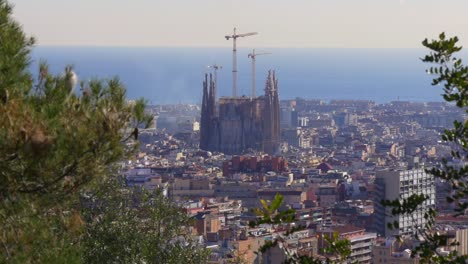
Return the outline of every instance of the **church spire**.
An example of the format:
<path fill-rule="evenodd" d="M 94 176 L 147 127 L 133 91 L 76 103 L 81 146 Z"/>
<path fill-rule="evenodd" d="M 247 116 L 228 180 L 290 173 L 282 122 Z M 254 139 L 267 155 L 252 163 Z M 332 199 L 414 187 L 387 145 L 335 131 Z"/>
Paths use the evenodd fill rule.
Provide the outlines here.
<path fill-rule="evenodd" d="M 209 75 L 205 74 L 205 79 L 203 83 L 203 94 L 201 110 L 200 131 L 200 149 L 202 149 L 206 150 L 208 146 L 209 138 L 209 121 L 211 117 L 210 118 L 209 108 L 209 104 L 208 83 L 208 76 Z"/>

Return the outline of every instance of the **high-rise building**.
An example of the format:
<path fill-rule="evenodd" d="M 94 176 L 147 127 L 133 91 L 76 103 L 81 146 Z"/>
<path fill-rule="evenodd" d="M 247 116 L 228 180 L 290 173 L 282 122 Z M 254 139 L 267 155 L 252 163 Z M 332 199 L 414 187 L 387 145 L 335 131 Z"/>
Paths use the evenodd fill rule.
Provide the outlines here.
<path fill-rule="evenodd" d="M 418 228 L 424 228 L 426 221 L 424 215 L 429 209 L 435 207 L 435 191 L 434 176 L 426 173 L 423 167 L 409 170 L 392 170 L 378 171 L 376 175 L 375 188 L 375 199 L 374 222 L 376 231 L 383 236 L 390 237 L 398 235 L 401 236 L 413 234 Z M 380 200 L 391 200 L 407 198 L 414 194 L 423 194 L 430 197 L 420 205 L 412 215 L 403 214 L 393 216 L 391 212 L 392 207 L 383 207 Z M 396 221 L 399 227 L 391 229 L 386 225 Z"/>
<path fill-rule="evenodd" d="M 283 129 L 282 132 L 282 137 L 283 141 L 287 142 L 290 146 L 297 147 L 299 147 L 301 142 L 302 133 L 302 128 L 298 127 L 294 127 L 294 128 Z"/>
<path fill-rule="evenodd" d="M 267 78 L 264 95 L 256 98 L 244 97 L 223 97 L 219 99 L 219 111 L 217 111 L 215 96 L 215 83 L 206 76 L 203 85 L 203 98 L 201 114 L 200 135 L 200 148 L 204 150 L 217 151 L 227 154 L 240 154 L 249 148 L 262 151 L 273 155 L 278 150 L 280 141 L 280 115 L 278 91 L 278 82 L 275 76 L 275 73 L 270 71 Z"/>
<path fill-rule="evenodd" d="M 298 113 L 296 109 L 294 107 L 293 110 L 291 112 L 291 126 L 294 127 L 298 127 Z"/>
<path fill-rule="evenodd" d="M 336 114 L 334 117 L 335 124 L 339 127 L 342 128 L 342 127 L 353 126 L 357 125 L 357 115 L 354 113 L 344 112 L 343 112 Z"/>
<path fill-rule="evenodd" d="M 292 114 L 294 109 L 289 105 L 281 107 L 280 112 L 280 123 L 282 128 L 290 128 L 292 125 L 293 124 L 292 119 Z"/>
<path fill-rule="evenodd" d="M 309 118 L 307 117 L 302 117 L 298 118 L 298 126 L 303 127 L 308 127 L 309 123 Z"/>

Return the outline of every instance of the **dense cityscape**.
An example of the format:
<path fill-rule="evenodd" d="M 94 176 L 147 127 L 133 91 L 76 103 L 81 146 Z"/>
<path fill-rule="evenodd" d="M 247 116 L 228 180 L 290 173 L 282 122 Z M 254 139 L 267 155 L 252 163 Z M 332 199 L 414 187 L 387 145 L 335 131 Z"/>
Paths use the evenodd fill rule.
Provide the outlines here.
<path fill-rule="evenodd" d="M 451 127 L 453 120 L 465 120 L 466 116 L 456 106 L 442 102 L 421 103 L 398 101 L 382 104 L 364 100 L 335 100 L 329 101 L 297 99 L 280 101 L 281 136 L 274 152 L 266 153 L 260 148 L 236 146 L 243 151 L 228 155 L 221 152 L 198 149 L 203 128 L 200 124 L 201 105 L 164 105 L 147 107 L 155 117 L 155 127 L 145 130 L 140 137 L 142 145 L 139 154 L 124 165 L 128 184 L 164 189 L 167 196 L 176 201 L 197 221 L 195 233 L 200 236 L 205 246 L 211 249 L 210 263 L 221 263 L 239 255 L 251 264 L 260 256 L 256 253 L 265 243 L 279 236 L 286 237 L 281 245 L 263 254 L 262 259 L 268 263 L 280 263 L 286 259 L 286 251 L 319 257 L 325 245 L 323 238 L 337 231 L 339 236 L 351 240 L 351 260 L 362 263 L 398 263 L 418 263 L 418 258 L 411 258 L 411 249 L 419 243 L 409 236 L 417 227 L 423 228 L 425 223 L 424 213 L 428 207 L 435 207 L 439 213 L 434 230 L 448 234 L 451 239 L 461 242 L 457 249 L 460 254 L 467 254 L 468 216 L 452 217 L 455 208 L 445 200 L 451 186 L 427 173 L 423 169 L 440 166 L 441 159 L 450 157 L 451 146 L 439 140 L 444 129 Z M 272 201 L 277 193 L 285 197 L 281 210 L 292 208 L 296 213 L 295 222 L 285 224 L 250 227 L 248 222 L 257 218 L 251 209 L 261 207 L 260 199 Z M 380 203 L 382 199 L 394 199 L 400 196 L 407 197 L 414 193 L 426 193 L 431 197 L 416 215 L 392 217 Z M 399 229 L 388 230 L 387 223 L 397 220 L 400 224 Z M 301 226 L 301 231 L 285 235 L 287 228 Z M 466 165 L 450 158 L 448 163 L 458 167 Z M 402 242 L 395 241 L 396 234 L 408 238 Z M 450 252 L 452 248 L 439 248 L 440 252 Z M 231 126 L 229 133 L 237 128 Z"/>
<path fill-rule="evenodd" d="M 249 4 L 195 1 L 142 1 L 136 4 L 125 1 L 30 1 L 0 0 L 0 263 L 248 264 L 327 264 L 468 263 L 468 68 L 460 57 L 459 37 L 441 32 L 441 27 L 466 33 L 455 18 L 463 17 L 468 3 L 453 1 L 459 8 L 449 8 L 435 1 L 358 1 L 354 2 L 300 1 L 296 4 L 261 0 Z M 434 94 L 416 96 L 425 88 L 441 93 L 438 102 Z M 32 28 L 46 41 L 38 49 Z M 225 29 L 237 24 L 244 28 L 222 35 Z M 418 50 L 395 49 L 413 47 L 425 48 L 423 56 Z M 50 65 L 41 55 L 52 57 Z M 61 61 L 70 59 L 69 64 L 61 66 Z"/>

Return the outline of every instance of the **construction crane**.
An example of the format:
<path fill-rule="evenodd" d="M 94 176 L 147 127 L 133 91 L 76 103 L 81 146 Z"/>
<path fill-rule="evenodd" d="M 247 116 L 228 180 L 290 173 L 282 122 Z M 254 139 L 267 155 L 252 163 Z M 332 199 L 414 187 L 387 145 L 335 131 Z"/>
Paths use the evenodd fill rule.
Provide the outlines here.
<path fill-rule="evenodd" d="M 255 70 L 256 56 L 264 55 L 268 55 L 273 53 L 257 53 L 256 54 L 255 49 L 253 49 L 252 53 L 248 54 L 248 58 L 251 58 L 252 60 L 252 85 L 251 98 L 252 100 L 255 96 Z"/>
<path fill-rule="evenodd" d="M 238 37 L 243 37 L 255 35 L 259 34 L 257 32 L 253 32 L 242 34 L 237 34 L 236 32 L 236 28 L 234 28 L 233 33 L 233 35 L 227 36 L 225 36 L 226 40 L 233 39 L 233 67 L 232 71 L 233 81 L 233 88 L 232 86 L 233 97 L 237 96 L 236 91 L 237 93 L 237 57 L 236 53 L 237 53 L 236 45 L 236 41 Z"/>

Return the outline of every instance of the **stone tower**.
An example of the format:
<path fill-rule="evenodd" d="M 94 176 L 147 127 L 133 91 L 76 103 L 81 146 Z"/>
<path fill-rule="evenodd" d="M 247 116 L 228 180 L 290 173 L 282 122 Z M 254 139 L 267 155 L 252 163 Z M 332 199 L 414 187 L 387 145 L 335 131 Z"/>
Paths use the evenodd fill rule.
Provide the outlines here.
<path fill-rule="evenodd" d="M 265 104 L 263 116 L 263 150 L 264 152 L 272 154 L 276 152 L 278 148 L 280 139 L 280 112 L 279 107 L 278 86 L 278 82 L 275 75 L 275 72 L 269 71 L 265 87 Z"/>

